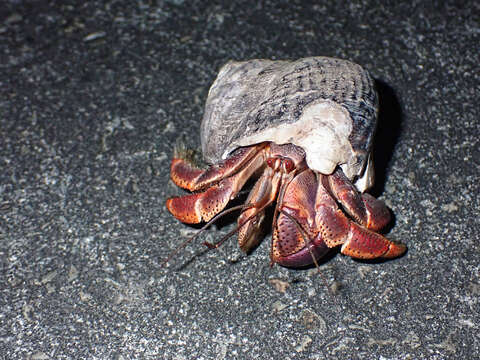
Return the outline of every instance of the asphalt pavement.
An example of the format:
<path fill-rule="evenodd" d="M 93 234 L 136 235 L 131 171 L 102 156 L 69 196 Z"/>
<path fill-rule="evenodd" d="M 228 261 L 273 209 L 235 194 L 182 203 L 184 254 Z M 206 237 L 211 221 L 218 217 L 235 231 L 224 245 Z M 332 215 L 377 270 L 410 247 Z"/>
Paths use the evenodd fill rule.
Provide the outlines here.
<path fill-rule="evenodd" d="M 0 359 L 480 359 L 480 185 L 480 71 L 480 3 L 473 1 L 444 1 L 435 6 L 426 1 L 396 2 L 384 6 L 375 1 L 191 1 L 185 0 L 131 1 L 50 1 L 4 0 L 0 7 Z M 165 209 L 165 198 L 183 193 L 169 180 L 169 165 L 175 143 L 182 136 L 193 149 L 199 147 L 199 127 L 209 86 L 224 62 L 254 58 L 291 59 L 317 55 L 338 57 L 359 63 L 375 77 L 380 96 L 380 122 L 375 142 L 376 184 L 371 193 L 385 201 L 395 216 L 386 236 L 409 246 L 404 257 L 387 261 L 356 261 L 333 250 L 320 264 L 320 275 L 315 268 L 298 270 L 269 265 L 270 235 L 249 256 L 241 253 L 234 237 L 212 252 L 201 243 L 218 240 L 234 227 L 235 215 L 223 220 L 176 254 L 164 268 L 164 259 L 199 228 L 177 222 Z"/>

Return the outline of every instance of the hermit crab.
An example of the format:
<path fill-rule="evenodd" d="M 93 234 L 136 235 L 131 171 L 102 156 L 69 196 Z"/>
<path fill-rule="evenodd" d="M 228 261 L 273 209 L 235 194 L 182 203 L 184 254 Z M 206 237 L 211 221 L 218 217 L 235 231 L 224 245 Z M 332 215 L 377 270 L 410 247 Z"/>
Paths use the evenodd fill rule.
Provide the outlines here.
<path fill-rule="evenodd" d="M 349 61 L 325 57 L 311 57 L 292 61 L 251 60 L 240 62 L 230 62 L 223 66 L 209 91 L 200 133 L 203 157 L 210 166 L 205 169 L 197 168 L 180 151 L 175 154 L 171 163 L 170 175 L 175 185 L 193 192 L 183 196 L 169 198 L 166 203 L 168 210 L 180 221 L 191 224 L 207 222 L 215 218 L 240 191 L 251 177 L 258 177 L 240 211 L 237 227 L 239 247 L 246 252 L 252 250 L 262 238 L 261 228 L 267 206 L 274 205 L 270 261 L 288 267 L 302 267 L 312 264 L 331 248 L 341 245 L 341 253 L 358 259 L 393 258 L 405 253 L 405 245 L 391 241 L 378 233 L 390 220 L 390 213 L 383 202 L 364 192 L 373 184 L 372 141 L 377 122 L 378 102 L 374 83 L 368 72 L 358 65 Z"/>

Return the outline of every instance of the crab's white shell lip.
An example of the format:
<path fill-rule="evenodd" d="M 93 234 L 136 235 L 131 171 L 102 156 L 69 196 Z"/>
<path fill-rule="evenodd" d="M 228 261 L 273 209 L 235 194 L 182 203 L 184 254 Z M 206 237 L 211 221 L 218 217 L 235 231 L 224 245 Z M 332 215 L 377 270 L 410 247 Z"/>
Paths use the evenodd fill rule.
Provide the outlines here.
<path fill-rule="evenodd" d="M 333 173 L 337 165 L 340 165 L 346 176 L 350 179 L 356 178 L 355 184 L 359 191 L 364 191 L 373 184 L 373 168 L 370 157 L 364 169 L 364 163 L 359 163 L 349 140 L 349 136 L 352 131 L 352 120 L 347 110 L 336 103 L 328 100 L 321 100 L 308 105 L 304 110 L 300 118 L 294 124 L 282 123 L 277 126 L 267 128 L 253 135 L 239 139 L 231 144 L 222 155 L 223 159 L 227 158 L 231 151 L 238 147 L 248 146 L 268 141 L 278 144 L 291 143 L 304 149 L 306 156 L 306 161 L 310 169 L 326 175 Z"/>

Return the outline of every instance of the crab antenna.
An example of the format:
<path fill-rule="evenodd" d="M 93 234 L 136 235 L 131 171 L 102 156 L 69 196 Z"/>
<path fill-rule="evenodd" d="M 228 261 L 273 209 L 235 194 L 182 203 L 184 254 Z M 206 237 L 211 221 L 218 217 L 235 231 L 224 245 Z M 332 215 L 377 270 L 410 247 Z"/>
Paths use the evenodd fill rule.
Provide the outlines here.
<path fill-rule="evenodd" d="M 302 234 L 309 244 L 313 243 L 312 239 L 308 233 L 298 221 L 292 216 L 286 212 L 282 210 L 279 211 L 286 216 L 291 220 L 293 221 L 297 228 Z M 313 253 L 310 247 L 307 248 L 311 256 L 318 273 L 322 279 L 326 288 L 327 288 L 331 296 L 333 296 L 334 295 L 331 290 L 327 283 L 326 279 L 321 271 L 318 263 L 316 258 Z"/>
<path fill-rule="evenodd" d="M 238 205 L 225 210 L 216 215 L 192 236 L 186 240 L 179 246 L 175 250 L 171 252 L 161 265 L 161 267 L 165 267 L 168 262 L 177 254 L 182 250 L 191 242 L 195 239 L 204 231 L 216 221 L 220 218 L 230 213 L 241 209 L 245 207 L 244 205 Z"/>

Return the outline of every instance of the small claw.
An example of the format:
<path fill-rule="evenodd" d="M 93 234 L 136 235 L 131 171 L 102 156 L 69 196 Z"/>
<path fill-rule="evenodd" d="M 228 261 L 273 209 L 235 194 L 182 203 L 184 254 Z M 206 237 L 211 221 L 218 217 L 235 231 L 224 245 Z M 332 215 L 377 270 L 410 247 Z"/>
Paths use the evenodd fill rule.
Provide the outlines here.
<path fill-rule="evenodd" d="M 280 185 L 281 175 L 278 173 L 274 173 L 272 169 L 267 168 L 262 175 L 257 181 L 253 187 L 246 201 L 247 208 L 243 210 L 239 217 L 237 222 L 239 227 L 238 238 L 239 247 L 244 251 L 248 252 L 256 246 L 261 239 L 262 229 L 261 229 L 265 214 L 264 208 L 274 201 Z"/>
<path fill-rule="evenodd" d="M 247 253 L 257 246 L 261 240 L 263 232 L 262 227 L 265 216 L 265 210 L 258 211 L 255 207 L 242 212 L 238 219 L 237 223 L 239 229 L 238 234 L 238 238 L 239 246 L 241 250 Z"/>
<path fill-rule="evenodd" d="M 354 258 L 363 259 L 386 258 L 393 258 L 402 255 L 406 250 L 406 246 L 403 244 L 393 242 L 379 234 L 369 230 L 351 221 L 350 226 L 350 230 L 346 242 L 342 245 L 341 252 L 342 254 L 350 256 Z"/>

